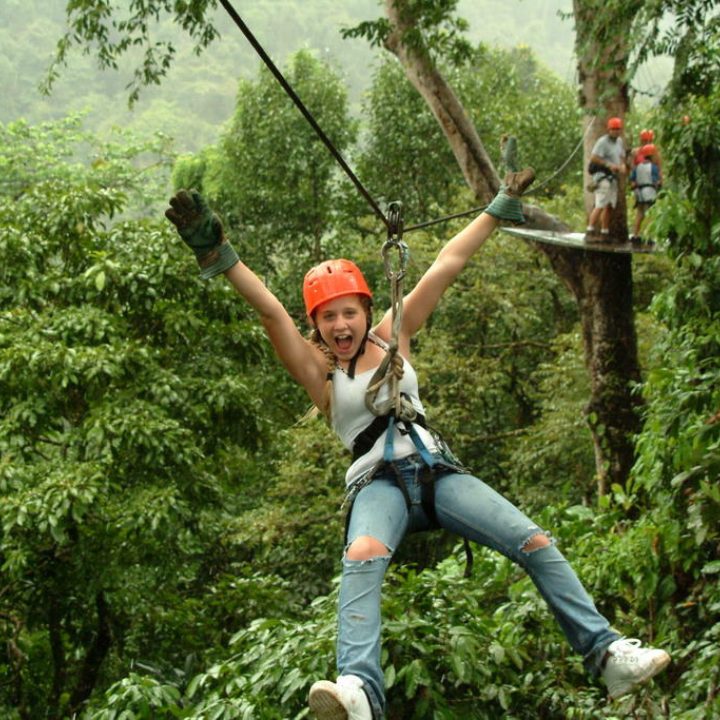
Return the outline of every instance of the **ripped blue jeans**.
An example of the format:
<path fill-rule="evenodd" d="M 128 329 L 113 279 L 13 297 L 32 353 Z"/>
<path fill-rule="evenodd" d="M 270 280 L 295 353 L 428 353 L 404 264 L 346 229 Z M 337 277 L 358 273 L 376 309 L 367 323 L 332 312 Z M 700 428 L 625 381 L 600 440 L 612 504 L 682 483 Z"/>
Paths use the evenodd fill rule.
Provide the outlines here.
<path fill-rule="evenodd" d="M 435 511 L 440 526 L 458 535 L 498 551 L 518 564 L 528 573 L 559 623 L 572 648 L 584 657 L 586 668 L 598 674 L 607 646 L 620 637 L 598 611 L 569 564 L 553 542 L 529 551 L 524 547 L 543 531 L 503 496 L 472 475 L 449 471 L 438 471 L 435 483 Z M 347 535 L 348 547 L 358 537 L 371 536 L 385 545 L 389 553 L 369 560 L 350 560 L 344 557 L 339 599 L 337 653 L 339 675 L 356 675 L 362 679 L 376 720 L 383 717 L 385 704 L 382 668 L 380 662 L 380 607 L 382 582 L 393 553 L 407 533 L 429 529 L 431 525 L 422 507 L 420 475 L 424 468 L 422 460 L 416 455 L 394 463 L 402 475 L 410 497 L 410 510 L 395 477 L 390 473 L 381 473 L 358 492 L 353 504 Z"/>

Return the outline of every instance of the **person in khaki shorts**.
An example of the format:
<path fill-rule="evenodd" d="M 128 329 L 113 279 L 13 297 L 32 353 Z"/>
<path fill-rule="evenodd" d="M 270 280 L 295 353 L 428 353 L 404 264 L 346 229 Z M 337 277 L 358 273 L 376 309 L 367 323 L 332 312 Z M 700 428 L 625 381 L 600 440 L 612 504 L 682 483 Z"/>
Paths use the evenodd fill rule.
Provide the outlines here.
<path fill-rule="evenodd" d="M 589 169 L 592 176 L 594 188 L 594 207 L 590 214 L 586 231 L 586 239 L 596 241 L 607 241 L 609 237 L 609 229 L 611 213 L 617 204 L 618 194 L 618 177 L 627 173 L 625 145 L 621 136 L 623 125 L 621 118 L 612 116 L 607 122 L 607 132 L 597 140 L 592 150 Z"/>

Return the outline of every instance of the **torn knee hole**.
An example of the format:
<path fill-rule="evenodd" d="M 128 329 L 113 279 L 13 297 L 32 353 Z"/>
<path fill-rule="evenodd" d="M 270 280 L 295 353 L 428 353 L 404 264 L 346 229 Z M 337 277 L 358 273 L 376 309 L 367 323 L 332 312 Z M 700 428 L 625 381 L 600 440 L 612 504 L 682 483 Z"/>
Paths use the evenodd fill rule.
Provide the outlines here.
<path fill-rule="evenodd" d="M 382 542 L 370 536 L 362 536 L 355 539 L 347 548 L 345 555 L 348 560 L 370 560 L 377 557 L 383 557 L 388 555 L 390 551 Z"/>
<path fill-rule="evenodd" d="M 541 548 L 549 546 L 551 542 L 545 533 L 539 532 L 533 535 L 523 544 L 522 548 L 523 552 L 528 553 L 532 552 Z"/>

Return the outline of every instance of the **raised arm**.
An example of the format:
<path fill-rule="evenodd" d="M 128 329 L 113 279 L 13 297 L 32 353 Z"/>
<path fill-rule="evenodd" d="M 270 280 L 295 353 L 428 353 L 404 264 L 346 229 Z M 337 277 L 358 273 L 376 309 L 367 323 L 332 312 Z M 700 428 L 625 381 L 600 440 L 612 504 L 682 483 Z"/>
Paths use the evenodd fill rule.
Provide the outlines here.
<path fill-rule="evenodd" d="M 317 405 L 321 400 L 327 372 L 326 361 L 321 351 L 304 338 L 281 302 L 243 262 L 239 261 L 224 272 L 227 278 L 236 290 L 257 312 L 277 356 L 294 379 L 305 388 L 313 402 Z"/>
<path fill-rule="evenodd" d="M 443 246 L 432 264 L 404 300 L 402 332 L 410 338 L 419 330 L 433 311 L 443 294 L 464 268 L 470 259 L 482 246 L 499 224 L 499 220 L 487 212 L 483 212 L 466 226 Z"/>
<path fill-rule="evenodd" d="M 452 238 L 442 247 L 433 263 L 403 301 L 403 320 L 399 345 L 401 353 L 407 356 L 410 338 L 419 330 L 433 311 L 443 294 L 464 268 L 470 259 L 482 246 L 502 220 L 517 223 L 523 223 L 521 195 L 534 179 L 534 171 L 529 168 L 516 173 L 508 173 L 502 188 L 490 205 L 483 212 Z M 392 321 L 389 311 L 375 329 L 377 334 L 385 338 L 389 337 Z"/>
<path fill-rule="evenodd" d="M 235 251 L 225 237 L 220 220 L 208 207 L 198 192 L 180 190 L 170 201 L 171 206 L 165 213 L 169 220 L 176 226 L 181 237 L 194 252 L 201 268 L 201 275 L 207 279 L 223 273 L 236 290 L 257 312 L 275 352 L 292 377 L 305 388 L 313 402 L 317 405 L 321 400 L 326 377 L 325 359 L 322 353 L 303 337 L 283 305 L 252 270 L 240 261 Z"/>

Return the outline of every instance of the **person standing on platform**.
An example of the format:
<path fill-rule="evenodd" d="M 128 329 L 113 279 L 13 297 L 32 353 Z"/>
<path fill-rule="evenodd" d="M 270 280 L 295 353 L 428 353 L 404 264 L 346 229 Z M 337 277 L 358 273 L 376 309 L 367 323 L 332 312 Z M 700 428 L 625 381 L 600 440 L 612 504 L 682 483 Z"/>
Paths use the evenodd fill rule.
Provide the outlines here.
<path fill-rule="evenodd" d="M 639 134 L 640 144 L 631 150 L 632 167 L 635 167 L 643 162 L 643 151 L 645 147 L 652 146 L 654 150 L 652 161 L 657 167 L 660 177 L 659 181 L 662 185 L 662 161 L 660 148 L 655 141 L 655 134 L 653 130 L 645 128 L 641 130 Z"/>
<path fill-rule="evenodd" d="M 594 190 L 594 207 L 590 214 L 586 231 L 586 241 L 608 241 L 611 212 L 617 206 L 619 182 L 619 177 L 627 173 L 625 144 L 622 135 L 623 123 L 620 117 L 611 117 L 607 122 L 607 132 L 597 140 L 592 150 L 590 162 L 588 169 L 592 177 Z"/>
<path fill-rule="evenodd" d="M 647 210 L 655 203 L 661 183 L 660 169 L 654 159 L 656 154 L 656 147 L 652 144 L 647 144 L 639 150 L 640 161 L 633 169 L 630 176 L 630 182 L 635 198 L 636 213 L 633 230 L 630 241 L 636 244 L 641 243 L 640 230 Z"/>

